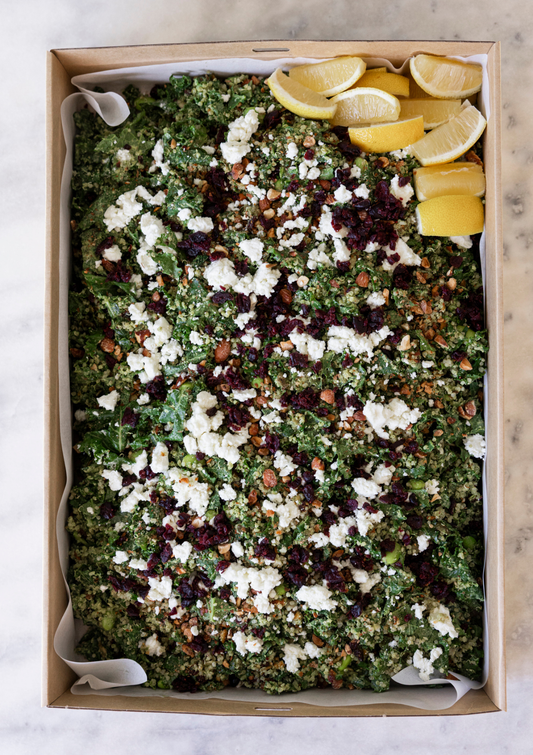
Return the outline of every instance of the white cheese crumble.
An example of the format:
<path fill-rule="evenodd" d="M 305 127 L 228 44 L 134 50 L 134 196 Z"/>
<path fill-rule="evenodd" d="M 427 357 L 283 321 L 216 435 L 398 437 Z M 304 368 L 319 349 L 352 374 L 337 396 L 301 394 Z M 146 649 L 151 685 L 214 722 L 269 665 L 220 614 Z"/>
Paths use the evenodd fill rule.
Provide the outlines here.
<path fill-rule="evenodd" d="M 245 115 L 238 118 L 229 124 L 228 136 L 226 142 L 221 143 L 220 146 L 223 158 L 232 165 L 241 161 L 244 156 L 250 152 L 251 148 L 248 143 L 251 137 L 257 130 L 259 126 L 259 121 L 257 111 L 251 108 Z"/>
<path fill-rule="evenodd" d="M 159 642 L 156 632 L 143 641 L 142 639 L 139 643 L 139 648 L 144 651 L 147 655 L 152 656 L 159 656 L 163 655 L 165 651 L 163 645 Z"/>
<path fill-rule="evenodd" d="M 332 592 L 325 586 L 316 585 L 311 587 L 305 586 L 302 587 L 296 592 L 295 596 L 298 601 L 305 603 L 308 608 L 319 611 L 322 610 L 326 610 L 331 611 L 338 605 L 337 601 L 331 599 Z"/>
<path fill-rule="evenodd" d="M 429 681 L 431 675 L 434 671 L 433 662 L 439 658 L 443 653 L 442 648 L 438 647 L 431 650 L 429 658 L 425 658 L 420 650 L 416 650 L 413 657 L 413 666 L 419 670 L 419 676 L 422 681 Z"/>
<path fill-rule="evenodd" d="M 484 437 L 480 434 L 476 434 L 465 437 L 463 442 L 466 449 L 470 455 L 476 458 L 484 459 L 486 454 L 486 442 Z"/>
<path fill-rule="evenodd" d="M 382 264 L 382 269 L 389 272 L 394 270 L 399 263 L 408 266 L 420 266 L 422 260 L 408 245 L 402 238 L 397 240 L 394 251 L 389 247 L 384 248 L 388 256 L 395 254 L 399 255 L 400 259 L 391 265 L 386 258 Z"/>
<path fill-rule="evenodd" d="M 119 394 L 115 389 L 108 394 L 106 394 L 97 398 L 97 402 L 99 406 L 106 410 L 110 411 L 114 411 L 119 398 Z"/>
<path fill-rule="evenodd" d="M 449 610 L 446 606 L 439 604 L 431 610 L 428 617 L 428 623 L 443 636 L 449 635 L 453 640 L 459 636 L 453 625 Z"/>
<path fill-rule="evenodd" d="M 379 437 L 384 438 L 389 438 L 389 433 L 385 432 L 384 428 L 387 427 L 391 430 L 401 429 L 405 430 L 410 424 L 414 424 L 421 417 L 422 413 L 419 408 L 410 409 L 404 401 L 395 397 L 386 405 L 367 401 L 363 409 L 365 415 L 367 420 Z"/>
<path fill-rule="evenodd" d="M 406 206 L 414 194 L 414 190 L 411 184 L 409 182 L 404 186 L 399 186 L 400 177 L 396 174 L 391 181 L 390 186 L 390 191 L 393 196 L 397 199 L 401 201 L 404 206 Z"/>
<path fill-rule="evenodd" d="M 418 548 L 420 553 L 426 550 L 431 542 L 431 538 L 429 536 L 422 534 L 423 535 L 418 535 L 417 538 Z"/>

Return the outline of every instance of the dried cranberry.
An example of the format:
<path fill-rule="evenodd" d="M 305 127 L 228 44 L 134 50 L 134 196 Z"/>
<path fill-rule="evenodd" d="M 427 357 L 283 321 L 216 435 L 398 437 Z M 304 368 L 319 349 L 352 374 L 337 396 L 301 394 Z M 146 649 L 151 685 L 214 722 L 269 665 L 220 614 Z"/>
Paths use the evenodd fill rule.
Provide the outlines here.
<path fill-rule="evenodd" d="M 167 394 L 167 390 L 164 377 L 163 375 L 157 375 L 153 380 L 146 383 L 145 387 L 146 391 L 154 400 L 163 401 L 165 400 Z"/>
<path fill-rule="evenodd" d="M 112 519 L 115 515 L 115 511 L 112 505 L 109 501 L 105 501 L 99 508 L 100 516 L 106 520 Z"/>
<path fill-rule="evenodd" d="M 139 417 L 131 408 L 127 407 L 124 412 L 121 423 L 121 427 L 127 425 L 135 428 L 138 422 Z"/>

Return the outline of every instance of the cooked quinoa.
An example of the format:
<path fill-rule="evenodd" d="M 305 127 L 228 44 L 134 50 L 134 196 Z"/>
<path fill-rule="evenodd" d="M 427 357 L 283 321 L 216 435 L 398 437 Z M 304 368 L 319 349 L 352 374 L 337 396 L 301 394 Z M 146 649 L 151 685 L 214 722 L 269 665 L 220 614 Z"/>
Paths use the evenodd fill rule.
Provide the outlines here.
<path fill-rule="evenodd" d="M 87 109 L 77 113 L 72 209 L 73 280 L 70 295 L 71 386 L 75 420 L 76 480 L 70 496 L 71 563 L 69 577 L 75 613 L 89 628 L 77 649 L 89 660 L 131 657 L 145 668 L 148 687 L 192 691 L 240 685 L 275 694 L 317 687 L 388 690 L 391 676 L 413 662 L 423 680 L 452 669 L 474 679 L 482 668 L 482 541 L 481 460 L 483 456 L 482 384 L 487 352 L 478 240 L 419 237 L 414 219 L 413 171 L 419 164 L 404 151 L 381 156 L 363 154 L 348 141 L 347 130 L 295 116 L 277 105 L 262 79 L 243 75 L 222 79 L 209 76 L 174 78 L 145 96 L 131 87 L 124 92 L 132 113 L 122 125 L 112 129 Z"/>

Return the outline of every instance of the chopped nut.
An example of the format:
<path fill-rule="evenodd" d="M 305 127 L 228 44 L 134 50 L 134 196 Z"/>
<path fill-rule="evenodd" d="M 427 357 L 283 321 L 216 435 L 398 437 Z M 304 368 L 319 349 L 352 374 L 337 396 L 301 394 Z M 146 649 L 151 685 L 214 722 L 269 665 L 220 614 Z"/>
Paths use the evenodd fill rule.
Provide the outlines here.
<path fill-rule="evenodd" d="M 432 309 L 430 305 L 424 300 L 423 299 L 420 303 L 420 309 L 421 307 L 423 313 L 427 315 L 431 314 L 433 310 Z"/>
<path fill-rule="evenodd" d="M 483 162 L 474 151 L 470 151 L 465 155 L 465 159 L 470 162 L 474 163 L 483 167 Z"/>
<path fill-rule="evenodd" d="M 476 415 L 477 411 L 476 407 L 473 401 L 470 401 L 465 404 L 464 409 L 465 412 L 468 416 L 473 417 Z"/>
<path fill-rule="evenodd" d="M 323 461 L 317 457 L 314 457 L 314 458 L 311 465 L 312 470 L 323 470 L 325 469 L 325 465 Z"/>
<path fill-rule="evenodd" d="M 389 289 L 385 288 L 384 290 L 383 288 L 382 294 L 385 299 L 385 302 L 388 306 L 389 302 L 389 299 L 390 293 Z"/>
<path fill-rule="evenodd" d="M 252 436 L 253 437 L 258 435 L 259 431 L 259 427 L 257 423 L 252 423 L 254 424 L 251 424 L 248 430 L 251 437 Z"/>
<path fill-rule="evenodd" d="M 281 289 L 280 294 L 282 300 L 284 304 L 289 304 L 292 302 L 293 298 L 292 291 L 291 293 L 290 289 L 284 287 L 284 288 Z"/>
<path fill-rule="evenodd" d="M 315 138 L 311 135 L 309 135 L 304 138 L 303 142 L 303 146 L 307 148 L 314 146 L 316 143 Z"/>
<path fill-rule="evenodd" d="M 172 137 L 170 144 L 171 149 L 175 149 L 177 147 L 177 143 L 175 139 L 173 138 Z"/>
<path fill-rule="evenodd" d="M 257 501 L 257 491 L 253 488 L 248 495 L 248 504 L 253 505 L 258 502 Z"/>
<path fill-rule="evenodd" d="M 457 284 L 457 280 L 453 277 L 449 279 L 446 284 L 449 289 L 453 291 L 456 288 Z"/>
<path fill-rule="evenodd" d="M 435 437 L 439 437 L 443 435 L 444 431 L 441 429 L 436 429 L 433 434 Z"/>
<path fill-rule="evenodd" d="M 460 363 L 460 368 L 466 371 L 468 371 L 472 370 L 472 366 L 468 359 L 464 358 Z"/>
<path fill-rule="evenodd" d="M 219 343 L 215 349 L 214 355 L 216 363 L 219 364 L 223 362 L 227 359 L 231 352 L 231 344 L 227 341 L 224 340 Z"/>
<path fill-rule="evenodd" d="M 309 278 L 306 276 L 300 276 L 297 280 L 296 282 L 298 287 L 303 288 L 309 283 Z"/>
<path fill-rule="evenodd" d="M 447 348 L 448 346 L 447 342 L 445 340 L 442 336 L 438 335 L 436 335 L 434 339 L 437 344 L 444 348 Z"/>
<path fill-rule="evenodd" d="M 422 284 L 426 284 L 427 280 L 424 274 L 419 271 L 416 271 L 416 277 L 419 283 L 420 282 Z"/>
<path fill-rule="evenodd" d="M 363 271 L 357 275 L 356 280 L 357 285 L 364 288 L 368 287 L 369 281 L 369 275 L 368 273 Z"/>
<path fill-rule="evenodd" d="M 225 554 L 229 552 L 231 548 L 231 544 L 224 544 L 218 546 L 218 552 L 221 554 Z"/>
<path fill-rule="evenodd" d="M 236 180 L 241 177 L 244 173 L 244 167 L 242 163 L 237 163 L 232 166 L 231 174 L 233 179 Z"/>
<path fill-rule="evenodd" d="M 421 266 L 426 269 L 430 268 L 430 263 L 427 257 L 424 257 L 421 261 Z"/>
<path fill-rule="evenodd" d="M 401 351 L 405 351 L 409 349 L 411 345 L 410 341 L 410 337 L 409 335 L 405 335 L 402 339 L 402 340 L 398 348 Z"/>
<path fill-rule="evenodd" d="M 272 209 L 266 209 L 263 213 L 264 216 L 267 220 L 273 218 L 275 215 L 275 211 Z M 270 229 L 273 230 L 275 229 Z"/>
<path fill-rule="evenodd" d="M 323 647 L 325 643 L 324 642 L 322 639 L 313 634 L 312 636 L 312 640 L 314 644 L 318 647 Z"/>
<path fill-rule="evenodd" d="M 229 254 L 227 248 L 219 244 L 216 244 L 214 248 L 215 251 L 224 254 L 226 257 Z"/>
<path fill-rule="evenodd" d="M 280 342 L 280 348 L 284 351 L 288 350 L 292 350 L 294 348 L 294 344 L 289 340 L 290 341 L 284 341 Z"/>
<path fill-rule="evenodd" d="M 366 415 L 361 411 L 356 411 L 353 416 L 355 420 L 360 421 L 366 421 Z"/>
<path fill-rule="evenodd" d="M 262 212 L 270 208 L 270 202 L 267 198 L 263 198 L 259 200 L 259 208 Z"/>
<path fill-rule="evenodd" d="M 186 654 L 191 657 L 194 657 L 195 654 L 193 649 L 186 644 L 182 644 L 184 645 L 181 645 L 181 650 Z"/>
<path fill-rule="evenodd" d="M 331 405 L 333 405 L 335 401 L 335 394 L 333 390 L 329 389 L 324 389 L 320 394 L 320 396 L 321 400 Z"/>
<path fill-rule="evenodd" d="M 276 475 L 272 469 L 266 469 L 263 473 L 263 481 L 264 485 L 268 488 L 274 488 L 277 484 L 277 479 Z"/>
<path fill-rule="evenodd" d="M 251 438 L 251 441 L 254 446 L 258 448 L 262 445 L 262 438 L 259 436 L 255 436 Z"/>
<path fill-rule="evenodd" d="M 104 338 L 100 343 L 100 348 L 105 352 L 110 354 L 114 351 L 115 347 L 115 343 L 112 339 L 106 338 Z"/>
<path fill-rule="evenodd" d="M 281 195 L 281 192 L 275 189 L 270 189 L 269 188 L 266 195 L 268 200 L 273 201 L 277 200 Z"/>

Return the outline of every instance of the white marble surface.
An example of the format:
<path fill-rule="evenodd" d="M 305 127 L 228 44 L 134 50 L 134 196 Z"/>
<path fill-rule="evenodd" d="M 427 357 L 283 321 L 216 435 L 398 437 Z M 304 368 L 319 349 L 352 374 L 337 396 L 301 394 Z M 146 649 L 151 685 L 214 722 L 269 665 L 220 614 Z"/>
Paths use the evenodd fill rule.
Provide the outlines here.
<path fill-rule="evenodd" d="M 365 4 L 359 0 L 275 0 L 269 3 L 252 0 L 114 0 L 25 0 L 1 2 L 0 45 L 4 91 L 0 119 L 1 264 L 0 283 L 1 330 L 0 389 L 0 455 L 3 485 L 0 507 L 0 542 L 3 606 L 0 615 L 0 740 L 5 754 L 91 753 L 111 750 L 119 755 L 163 751 L 208 755 L 227 753 L 352 752 L 356 747 L 368 753 L 525 753 L 532 751 L 533 719 L 530 714 L 533 697 L 533 430 L 533 367 L 530 354 L 533 308 L 531 203 L 533 151 L 531 144 L 533 21 L 525 1 L 403 0 Z M 42 479 L 42 339 L 44 260 L 44 53 L 49 48 L 138 44 L 165 42 L 276 38 L 281 39 L 444 39 L 499 40 L 503 43 L 503 182 L 505 237 L 507 518 L 507 643 L 509 682 L 509 712 L 466 717 L 336 720 L 245 719 L 54 710 L 40 709 L 40 679 Z"/>

